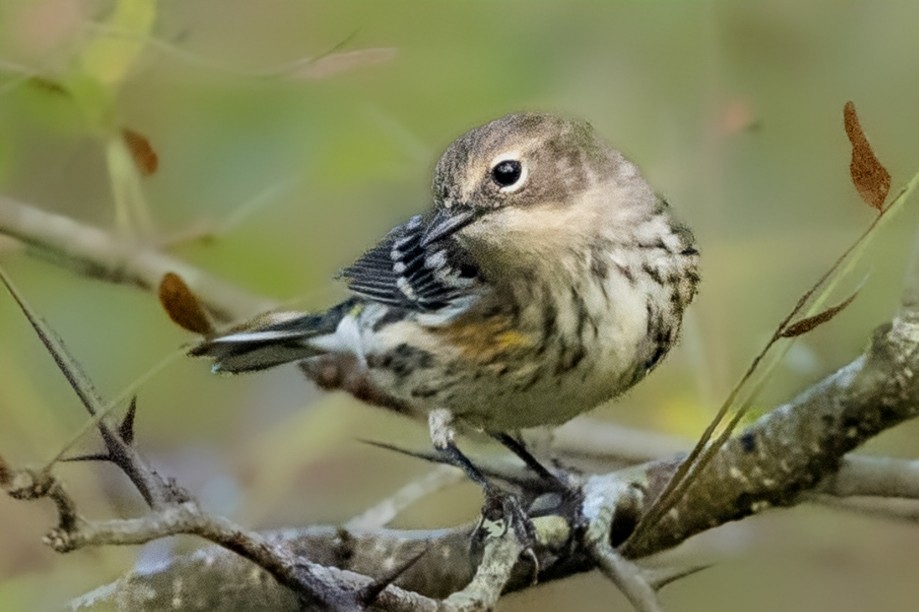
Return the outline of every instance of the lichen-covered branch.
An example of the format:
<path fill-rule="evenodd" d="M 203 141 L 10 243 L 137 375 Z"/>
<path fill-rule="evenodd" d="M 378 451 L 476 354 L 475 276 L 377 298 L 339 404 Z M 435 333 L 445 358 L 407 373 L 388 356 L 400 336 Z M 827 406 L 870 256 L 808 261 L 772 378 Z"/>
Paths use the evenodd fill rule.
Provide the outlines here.
<path fill-rule="evenodd" d="M 686 493 L 653 531 L 640 539 L 629 543 L 623 552 L 629 557 L 640 557 L 675 545 L 696 533 L 732 520 L 737 520 L 771 506 L 785 506 L 797 503 L 801 492 L 811 489 L 838 470 L 846 454 L 880 432 L 915 416 L 919 410 L 919 383 L 913 373 L 919 371 L 919 325 L 898 317 L 892 325 L 879 329 L 865 354 L 809 389 L 790 402 L 771 411 L 728 442 L 705 470 L 698 474 Z M 672 463 L 662 462 L 648 470 L 651 499 L 674 467 Z"/>
<path fill-rule="evenodd" d="M 799 503 L 802 492 L 818 487 L 844 494 L 833 479 L 840 478 L 853 493 L 881 495 L 909 495 L 916 485 L 903 462 L 889 464 L 891 479 L 909 475 L 903 487 L 880 478 L 876 490 L 855 484 L 868 469 L 874 476 L 885 476 L 884 460 L 846 459 L 847 452 L 876 433 L 914 415 L 919 406 L 919 386 L 905 373 L 919 366 L 919 352 L 915 350 L 919 329 L 900 320 L 877 335 L 868 353 L 759 420 L 727 444 L 706 471 L 690 486 L 684 499 L 642 540 L 630 543 L 622 553 L 633 560 L 673 547 L 692 535 L 767 508 Z M 379 529 L 364 532 L 318 528 L 274 534 L 288 542 L 296 552 L 319 564 L 328 564 L 371 576 L 382 567 L 395 567 L 418 554 L 419 547 L 428 546 L 430 554 L 394 582 L 403 589 L 436 599 L 463 587 L 471 577 L 477 561 L 469 545 L 469 527 L 442 531 L 409 532 Z M 536 520 L 540 543 L 535 547 L 540 583 L 598 567 L 585 541 L 572 537 L 585 509 L 581 507 Z M 650 462 L 608 475 L 611 500 L 624 484 L 635 487 L 647 501 L 676 465 L 677 457 Z M 128 576 L 109 588 L 105 600 L 150 580 L 167 585 L 166 576 L 188 575 L 190 565 L 204 569 L 193 557 L 176 559 L 174 567 L 164 567 L 154 576 Z M 245 575 L 245 565 L 229 563 L 225 553 L 208 549 L 209 564 L 215 559 L 232 575 Z M 525 567 L 519 567 L 506 586 L 511 591 L 532 584 Z M 613 520 L 613 541 L 624 537 L 615 533 L 617 521 L 633 524 L 637 517 L 627 517 L 634 509 L 619 507 Z M 840 465 L 847 466 L 835 477 Z"/>

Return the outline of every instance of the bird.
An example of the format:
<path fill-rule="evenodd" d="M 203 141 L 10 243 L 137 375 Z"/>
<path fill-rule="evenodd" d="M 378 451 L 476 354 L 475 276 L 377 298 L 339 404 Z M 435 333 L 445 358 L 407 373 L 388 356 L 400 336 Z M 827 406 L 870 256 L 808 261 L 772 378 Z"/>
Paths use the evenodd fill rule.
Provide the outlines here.
<path fill-rule="evenodd" d="M 449 145 L 434 167 L 431 208 L 389 231 L 376 245 L 339 273 L 351 295 L 344 301 L 320 313 L 273 312 L 203 340 L 190 353 L 211 358 L 216 373 L 252 372 L 295 361 L 322 388 L 344 390 L 363 400 L 427 421 L 433 445 L 479 482 L 484 480 L 456 446 L 456 431 L 472 430 L 488 432 L 517 452 L 513 434 L 522 429 L 560 424 L 625 392 L 651 372 L 677 341 L 684 312 L 696 293 L 700 277 L 698 252 L 691 229 L 676 219 L 667 201 L 658 195 L 631 161 L 605 141 L 589 122 L 545 112 L 517 112 L 469 130 Z"/>

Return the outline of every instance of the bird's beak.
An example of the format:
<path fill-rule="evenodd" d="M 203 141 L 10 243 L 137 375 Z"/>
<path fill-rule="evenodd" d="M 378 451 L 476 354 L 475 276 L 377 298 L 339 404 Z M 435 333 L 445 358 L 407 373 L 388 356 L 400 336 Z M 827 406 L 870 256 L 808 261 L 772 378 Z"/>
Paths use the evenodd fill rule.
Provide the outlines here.
<path fill-rule="evenodd" d="M 453 209 L 441 209 L 437 210 L 425 229 L 421 239 L 421 246 L 425 247 L 438 240 L 448 236 L 467 226 L 476 219 L 476 214 L 471 208 L 455 208 Z"/>

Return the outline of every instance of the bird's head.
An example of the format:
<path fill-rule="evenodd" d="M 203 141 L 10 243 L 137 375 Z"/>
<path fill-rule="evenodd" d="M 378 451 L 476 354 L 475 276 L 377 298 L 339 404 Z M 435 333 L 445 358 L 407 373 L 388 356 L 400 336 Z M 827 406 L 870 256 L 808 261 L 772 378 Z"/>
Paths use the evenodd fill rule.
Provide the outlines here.
<path fill-rule="evenodd" d="M 424 239 L 428 243 L 452 235 L 487 261 L 498 256 L 505 267 L 509 260 L 524 264 L 534 256 L 541 258 L 559 247 L 573 247 L 603 231 L 615 231 L 614 225 L 628 226 L 630 218 L 654 207 L 656 197 L 635 166 L 604 141 L 589 123 L 549 114 L 524 112 L 508 115 L 467 132 L 450 145 L 436 165 L 433 187 L 434 209 Z"/>

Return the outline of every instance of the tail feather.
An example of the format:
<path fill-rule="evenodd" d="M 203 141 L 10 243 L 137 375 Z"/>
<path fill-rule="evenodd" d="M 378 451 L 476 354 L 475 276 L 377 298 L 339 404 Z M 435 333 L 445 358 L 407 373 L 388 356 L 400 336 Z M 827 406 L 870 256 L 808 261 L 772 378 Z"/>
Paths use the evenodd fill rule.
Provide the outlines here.
<path fill-rule="evenodd" d="M 260 370 L 308 358 L 323 353 L 322 349 L 312 346 L 309 341 L 314 338 L 335 332 L 339 322 L 354 306 L 354 302 L 350 300 L 323 313 L 312 315 L 297 313 L 269 313 L 224 334 L 207 339 L 188 351 L 190 355 L 214 359 L 212 369 L 216 372 L 237 373 Z"/>

